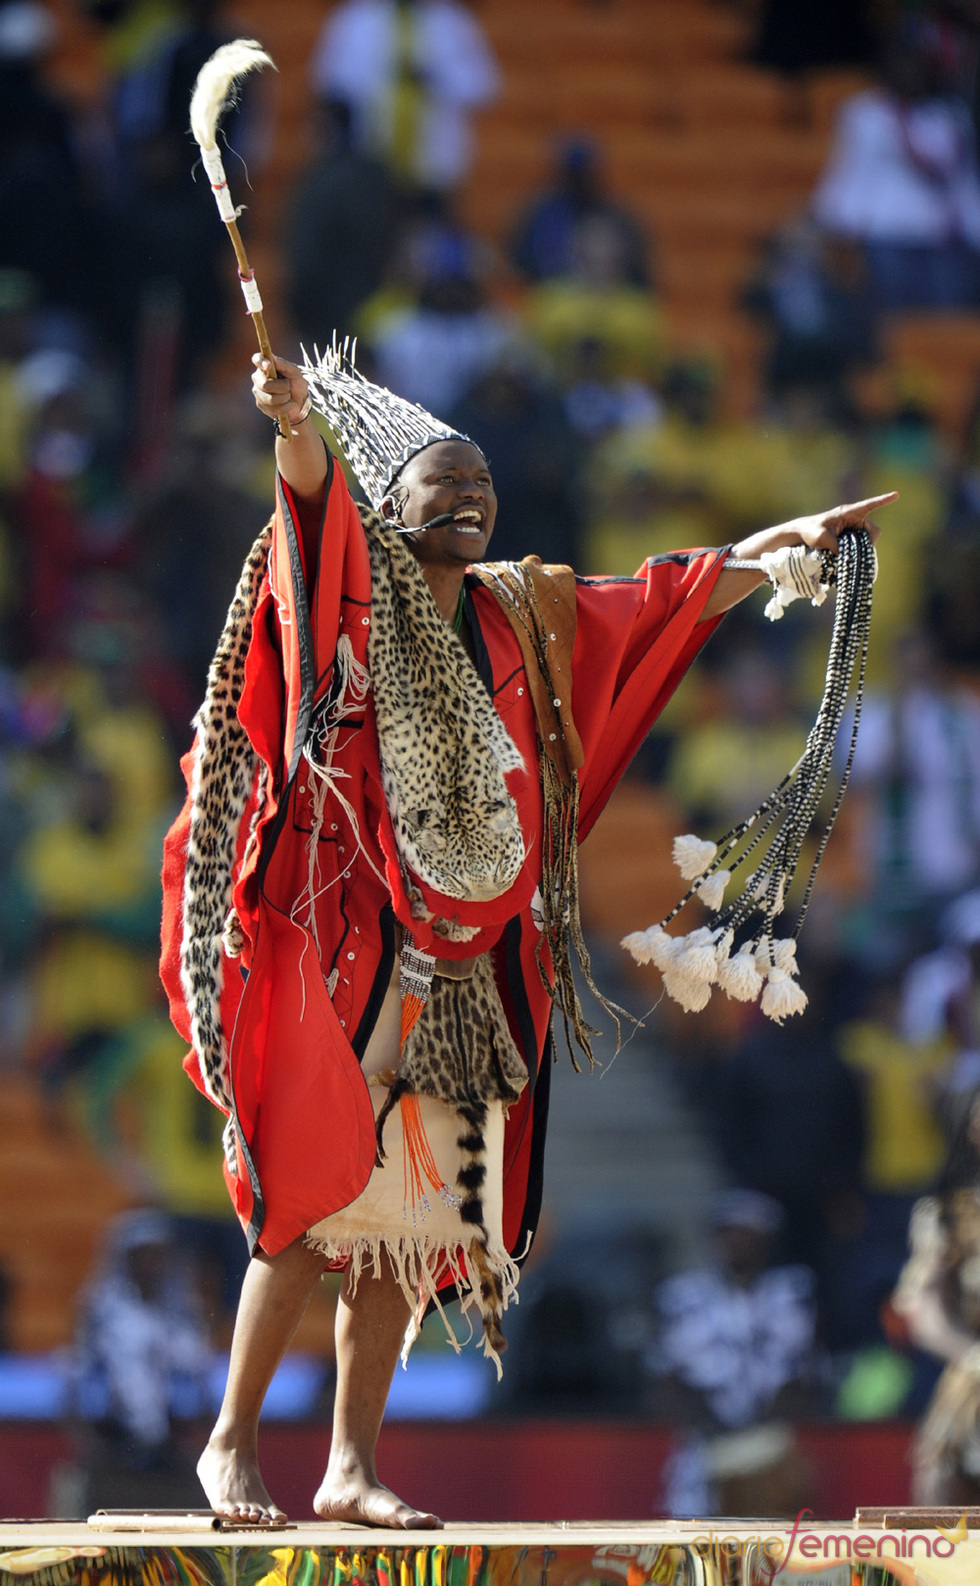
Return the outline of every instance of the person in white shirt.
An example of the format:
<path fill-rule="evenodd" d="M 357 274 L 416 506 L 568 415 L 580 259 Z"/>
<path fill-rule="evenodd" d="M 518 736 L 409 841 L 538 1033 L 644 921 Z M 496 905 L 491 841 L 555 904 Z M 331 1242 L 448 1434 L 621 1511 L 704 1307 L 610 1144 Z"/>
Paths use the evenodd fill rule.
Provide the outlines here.
<path fill-rule="evenodd" d="M 495 99 L 500 85 L 497 65 L 478 23 L 459 0 L 342 0 L 326 21 L 313 55 L 312 80 L 319 95 L 345 102 L 351 107 L 355 148 L 381 158 L 408 186 L 444 192 L 458 184 L 468 171 L 473 151 L 471 113 Z"/>
<path fill-rule="evenodd" d="M 813 217 L 829 232 L 863 243 L 878 305 L 885 310 L 974 307 L 980 300 L 980 177 L 973 125 L 966 104 L 939 91 L 935 69 L 923 51 L 896 53 L 886 65 L 882 86 L 856 94 L 845 102 L 840 113 L 835 147 L 812 200 Z"/>

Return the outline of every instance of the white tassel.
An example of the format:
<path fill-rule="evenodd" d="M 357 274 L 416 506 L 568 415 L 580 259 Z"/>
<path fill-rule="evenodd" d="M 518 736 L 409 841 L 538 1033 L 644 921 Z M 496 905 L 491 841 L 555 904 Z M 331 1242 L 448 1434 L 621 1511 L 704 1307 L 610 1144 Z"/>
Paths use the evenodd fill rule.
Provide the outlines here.
<path fill-rule="evenodd" d="M 770 971 L 762 997 L 762 1012 L 781 1025 L 786 1018 L 803 1012 L 807 1005 L 808 1000 L 804 991 L 797 981 L 780 968 L 774 966 Z"/>
<path fill-rule="evenodd" d="M 649 928 L 646 934 L 649 942 L 651 960 L 662 973 L 673 967 L 679 954 L 683 949 L 685 938 L 673 938 L 661 926 L 657 925 Z"/>
<path fill-rule="evenodd" d="M 694 1012 L 702 1011 L 709 1001 L 711 994 L 710 984 L 703 980 L 694 979 L 687 975 L 668 971 L 664 975 L 664 987 L 667 992 L 685 1011 Z"/>
<path fill-rule="evenodd" d="M 759 938 L 754 951 L 754 959 L 755 965 L 761 977 L 765 977 L 773 965 L 770 939 L 766 934 Z"/>
<path fill-rule="evenodd" d="M 717 975 L 716 933 L 704 926 L 691 932 L 687 937 L 679 939 L 681 945 L 672 964 L 668 964 L 668 971 L 709 985 L 713 983 Z"/>
<path fill-rule="evenodd" d="M 709 840 L 703 840 L 692 834 L 675 837 L 673 844 L 673 860 L 684 879 L 691 880 L 703 873 L 717 853 L 717 845 Z"/>
<path fill-rule="evenodd" d="M 674 963 L 678 952 L 684 944 L 685 938 L 673 938 L 659 924 L 650 927 L 645 931 L 632 933 L 621 940 L 621 945 L 634 959 L 638 964 L 644 965 L 652 963 L 662 972 Z"/>
<path fill-rule="evenodd" d="M 727 884 L 731 877 L 731 870 L 721 869 L 714 872 L 698 885 L 697 892 L 700 901 L 713 912 L 721 906 Z"/>
<path fill-rule="evenodd" d="M 735 956 L 727 957 L 719 964 L 717 983 L 726 994 L 734 1000 L 749 1002 L 756 1001 L 762 989 L 763 979 L 757 967 L 752 943 L 744 943 Z"/>
<path fill-rule="evenodd" d="M 218 122 L 237 79 L 260 67 L 275 65 L 257 40 L 238 39 L 216 50 L 199 72 L 190 105 L 191 130 L 202 150 L 215 149 Z"/>
<path fill-rule="evenodd" d="M 644 965 L 648 964 L 653 960 L 646 931 L 637 931 L 629 934 L 621 940 L 620 946 L 627 951 L 637 964 Z"/>
<path fill-rule="evenodd" d="M 772 958 L 774 965 L 789 975 L 795 975 L 799 972 L 796 960 L 796 953 L 797 945 L 794 938 L 786 938 L 772 941 Z"/>

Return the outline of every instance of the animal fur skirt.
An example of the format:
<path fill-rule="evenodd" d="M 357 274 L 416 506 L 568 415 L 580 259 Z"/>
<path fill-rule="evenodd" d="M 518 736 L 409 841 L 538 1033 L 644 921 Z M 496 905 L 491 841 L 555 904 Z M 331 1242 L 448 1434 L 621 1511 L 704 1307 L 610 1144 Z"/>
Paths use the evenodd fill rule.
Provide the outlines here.
<path fill-rule="evenodd" d="M 376 1278 L 390 1267 L 412 1311 L 401 1356 L 404 1365 L 430 1304 L 439 1311 L 450 1343 L 459 1352 L 460 1343 L 438 1294 L 449 1283 L 454 1284 L 470 1329 L 463 1343 L 482 1330 L 482 1348 L 502 1375 L 500 1353 L 507 1347 L 501 1327 L 502 1313 L 516 1300 L 519 1269 L 505 1248 L 502 1225 L 505 1100 L 491 1099 L 478 1104 L 479 1116 L 469 1121 L 466 1109 L 422 1090 L 412 1099 L 415 1112 L 388 1103 L 400 1053 L 401 1004 L 398 965 L 362 1063 L 377 1117 L 388 1104 L 384 1128 L 384 1160 L 379 1160 L 364 1191 L 349 1205 L 312 1226 L 306 1241 L 324 1254 L 333 1267 L 343 1267 L 353 1289 L 363 1277 Z M 428 1163 L 425 1183 L 418 1178 L 419 1157 Z M 417 1119 L 409 1140 L 406 1120 Z"/>

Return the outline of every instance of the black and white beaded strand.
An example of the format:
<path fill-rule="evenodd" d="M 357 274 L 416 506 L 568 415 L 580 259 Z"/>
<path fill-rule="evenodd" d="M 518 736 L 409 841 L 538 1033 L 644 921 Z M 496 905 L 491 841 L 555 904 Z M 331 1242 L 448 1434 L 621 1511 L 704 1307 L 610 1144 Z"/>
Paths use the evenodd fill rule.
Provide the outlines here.
<path fill-rule="evenodd" d="M 837 553 L 801 553 L 794 558 L 780 553 L 775 577 L 770 557 L 765 569 L 776 591 L 766 610 L 775 619 L 791 599 L 806 595 L 817 605 L 835 582 L 837 597 L 824 692 L 819 710 L 800 760 L 751 816 L 732 827 L 716 844 L 691 835 L 674 839 L 674 858 L 683 876 L 694 883 L 661 923 L 626 937 L 622 944 L 639 963 L 654 963 L 663 975 L 665 990 L 691 1012 L 706 1006 L 714 983 L 736 1000 L 752 1001 L 761 995 L 763 1011 L 778 1022 L 806 1007 L 806 996 L 796 977 L 796 944 L 812 893 L 815 877 L 840 807 L 853 762 L 865 677 L 876 557 L 868 532 L 860 529 L 842 532 Z M 849 750 L 836 795 L 823 826 L 793 934 L 777 941 L 774 922 L 782 911 L 833 772 L 835 748 L 856 673 L 856 695 Z M 665 929 L 694 896 L 710 910 L 709 923 L 683 936 L 671 936 Z M 768 838 L 768 844 L 736 898 L 722 903 L 729 881 Z M 782 576 L 788 577 L 790 594 L 780 596 Z M 736 954 L 730 951 L 737 935 L 743 938 Z M 727 566 L 760 566 L 729 560 Z"/>

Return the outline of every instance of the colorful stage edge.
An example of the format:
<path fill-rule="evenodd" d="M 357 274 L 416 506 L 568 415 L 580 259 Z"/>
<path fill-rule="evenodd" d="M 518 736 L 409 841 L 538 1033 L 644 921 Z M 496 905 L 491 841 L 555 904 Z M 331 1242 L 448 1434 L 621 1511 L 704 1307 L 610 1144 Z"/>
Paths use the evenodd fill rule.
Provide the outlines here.
<path fill-rule="evenodd" d="M 202 1515 L 187 1516 L 187 1525 L 140 1530 L 127 1518 L 124 1530 L 105 1530 L 77 1522 L 9 1521 L 0 1523 L 0 1586 L 218 1586 L 772 1586 L 895 1586 L 969 1586 L 980 1581 L 980 1511 L 928 1513 L 928 1524 L 908 1511 L 866 1511 L 853 1522 L 814 1522 L 804 1513 L 795 1520 L 712 1520 L 639 1524 L 451 1525 L 439 1532 L 396 1533 L 322 1524 L 300 1524 L 273 1531 L 246 1529 L 212 1530 Z"/>

